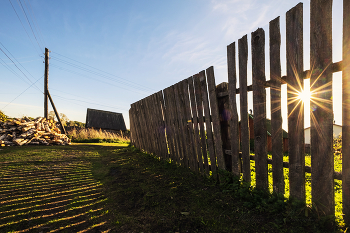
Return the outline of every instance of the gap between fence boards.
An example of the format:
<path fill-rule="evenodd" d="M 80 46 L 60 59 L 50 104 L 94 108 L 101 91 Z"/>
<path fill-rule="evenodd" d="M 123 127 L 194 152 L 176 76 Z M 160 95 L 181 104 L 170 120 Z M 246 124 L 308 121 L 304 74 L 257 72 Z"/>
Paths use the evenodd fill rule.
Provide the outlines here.
<path fill-rule="evenodd" d="M 334 171 L 333 174 L 333 178 L 338 180 L 342 180 L 342 174 L 343 173 Z M 311 173 L 311 166 L 305 166 L 305 172 L 310 173 Z M 289 168 L 289 162 L 283 162 L 283 167 L 285 168 Z M 225 150 L 225 154 L 232 155 L 231 150 Z M 250 160 L 255 160 L 255 156 L 254 155 L 250 155 Z M 267 159 L 268 164 L 272 164 L 272 159 Z M 240 151 L 239 156 L 241 160 L 242 158 L 242 154 Z"/>
<path fill-rule="evenodd" d="M 332 66 L 332 71 L 333 73 L 338 72 L 343 70 L 343 66 L 342 61 L 338 61 L 340 62 L 333 63 Z M 309 79 L 311 75 L 311 71 L 309 70 L 307 70 L 303 72 L 304 79 Z M 228 92 L 219 92 L 218 94 L 217 92 L 217 97 L 224 97 L 229 95 Z M 287 84 L 286 79 L 287 81 L 287 76 L 282 76 L 281 79 L 281 83 L 283 84 Z M 271 87 L 271 81 L 269 80 L 265 82 L 265 86 L 266 88 Z M 253 90 L 252 87 L 252 85 L 248 85 L 250 86 L 247 86 L 247 91 L 249 92 Z M 240 93 L 240 89 L 238 87 L 236 90 L 236 94 L 238 94 Z"/>

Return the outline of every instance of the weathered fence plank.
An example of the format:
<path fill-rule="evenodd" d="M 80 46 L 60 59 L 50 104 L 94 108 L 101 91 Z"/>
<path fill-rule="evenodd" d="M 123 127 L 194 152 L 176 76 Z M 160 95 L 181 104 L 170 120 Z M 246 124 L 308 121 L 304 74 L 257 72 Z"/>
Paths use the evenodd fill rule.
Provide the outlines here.
<path fill-rule="evenodd" d="M 187 121 L 186 122 L 187 131 L 188 139 L 187 143 L 188 147 L 188 155 L 189 163 L 191 170 L 196 171 L 198 171 L 198 163 L 196 166 L 197 160 L 195 157 L 196 156 L 195 147 L 194 133 L 193 128 L 191 112 L 190 99 L 189 101 L 188 80 L 190 79 L 186 79 L 182 81 L 183 86 L 184 106 L 184 116 Z"/>
<path fill-rule="evenodd" d="M 343 93 L 342 102 L 342 126 L 342 166 L 342 187 L 343 217 L 345 221 L 349 226 L 350 222 L 350 13 L 350 1 L 343 1 L 343 60 L 342 85 L 342 95 Z"/>
<path fill-rule="evenodd" d="M 173 132 L 174 130 L 172 126 L 171 115 L 171 108 L 169 98 L 170 98 L 169 95 L 170 88 L 168 87 L 163 90 L 164 95 L 165 111 L 166 130 L 166 135 L 168 146 L 169 154 L 169 158 L 174 161 L 174 156 L 175 152 L 174 145 L 174 134 Z"/>
<path fill-rule="evenodd" d="M 195 157 L 195 162 L 196 170 L 200 172 L 203 176 L 204 174 L 203 163 L 201 150 L 199 132 L 198 125 L 198 121 L 197 106 L 195 98 L 194 81 L 196 75 L 192 77 L 188 79 L 188 80 L 190 95 L 191 106 L 194 131 L 194 145 L 196 153 L 194 157 Z"/>
<path fill-rule="evenodd" d="M 264 29 L 260 28 L 251 34 L 252 54 L 252 63 L 253 97 L 254 125 L 254 149 L 256 160 L 255 159 L 256 181 L 256 187 L 260 189 L 268 190 L 268 186 L 267 147 L 267 139 L 266 116 L 266 105 L 265 74 L 265 34 Z"/>
<path fill-rule="evenodd" d="M 232 173 L 237 176 L 240 176 L 241 166 L 239 155 L 239 143 L 238 118 L 236 102 L 236 62 L 235 55 L 236 57 L 235 47 L 235 43 L 231 43 L 227 48 L 227 53 L 228 75 L 228 85 L 229 97 L 230 109 L 231 115 L 229 123 L 230 127 L 230 146 L 232 154 Z"/>
<path fill-rule="evenodd" d="M 289 145 L 288 149 L 290 166 L 289 172 L 290 190 L 290 197 L 297 198 L 302 201 L 305 201 L 305 165 L 304 132 L 304 106 L 301 99 L 299 99 L 299 93 L 301 93 L 303 89 L 303 8 L 303 4 L 300 3 L 286 13 L 286 21 L 287 25 L 286 32 L 286 39 L 287 47 L 286 51 L 287 59 L 287 77 L 288 125 Z"/>
<path fill-rule="evenodd" d="M 176 92 L 178 93 L 178 98 L 176 98 L 177 104 L 178 113 L 178 117 L 180 132 L 181 145 L 182 153 L 182 165 L 187 168 L 189 167 L 188 158 L 188 152 L 187 144 L 188 140 L 187 133 L 186 119 L 184 115 L 184 103 L 183 86 L 182 81 L 175 85 Z"/>
<path fill-rule="evenodd" d="M 333 174 L 334 168 L 333 145 L 333 115 L 332 92 L 332 72 L 331 68 L 332 60 L 332 0 L 312 0 L 310 4 L 311 14 L 310 21 L 310 63 L 312 68 L 310 84 L 313 97 L 310 106 L 312 110 L 310 115 L 311 119 L 311 157 L 312 171 L 311 175 L 312 179 L 311 187 L 312 191 L 312 200 L 321 214 L 328 215 L 334 215 L 335 211 L 334 202 L 334 183 Z"/>
<path fill-rule="evenodd" d="M 211 118 L 209 104 L 207 86 L 206 78 L 203 70 L 200 74 L 200 80 L 202 95 L 205 117 L 206 130 L 207 136 L 207 143 L 209 154 L 211 169 L 211 171 L 215 173 L 217 171 L 216 158 L 214 148 L 213 136 L 212 129 Z"/>
<path fill-rule="evenodd" d="M 198 119 L 199 123 L 200 133 L 201 146 L 202 150 L 202 156 L 204 163 L 205 174 L 208 175 L 209 175 L 209 168 L 208 164 L 207 151 L 206 138 L 204 126 L 203 112 L 202 93 L 200 84 L 200 80 L 201 74 L 197 74 L 194 79 L 195 90 L 197 109 Z"/>
<path fill-rule="evenodd" d="M 228 95 L 224 95 L 222 96 L 218 96 L 218 102 L 219 114 L 221 133 L 222 147 L 224 152 L 231 149 L 230 141 L 229 126 L 230 128 L 229 123 L 231 116 L 229 102 L 229 97 Z M 224 153 L 225 165 L 225 170 L 232 172 L 232 156 L 226 153 Z M 217 93 L 228 93 L 228 84 L 227 82 L 223 82 L 216 86 L 216 89 Z"/>
<path fill-rule="evenodd" d="M 170 90 L 169 94 L 169 98 L 171 109 L 171 116 L 173 129 L 174 140 L 174 144 L 175 156 L 174 158 L 178 165 L 179 164 L 180 166 L 181 162 L 181 154 L 179 136 L 179 129 L 177 117 L 177 112 L 175 98 L 175 90 L 174 85 L 172 85 L 169 90 Z"/>
<path fill-rule="evenodd" d="M 206 69 L 209 95 L 211 111 L 212 121 L 214 133 L 214 139 L 215 149 L 217 160 L 219 170 L 220 169 L 225 169 L 225 166 L 224 153 L 222 145 L 221 132 L 219 114 L 218 102 L 216 90 L 214 71 L 213 67 L 212 66 Z"/>
<path fill-rule="evenodd" d="M 161 140 L 161 151 L 163 159 L 167 159 L 168 157 L 168 152 L 166 139 L 165 134 L 165 123 L 164 106 L 164 102 L 163 95 L 162 91 L 159 91 L 156 96 L 159 107 L 158 108 L 158 115 L 159 127 L 158 131 L 160 135 L 159 136 Z"/>
<path fill-rule="evenodd" d="M 239 72 L 239 76 L 240 98 L 240 109 L 241 123 L 240 127 L 241 135 L 241 140 L 242 162 L 242 166 L 243 178 L 247 183 L 251 183 L 250 160 L 250 141 L 248 115 L 248 109 L 247 86 L 247 69 L 248 53 L 248 49 L 247 34 L 238 40 Z"/>
<path fill-rule="evenodd" d="M 273 190 L 284 195 L 285 189 L 283 170 L 283 144 L 281 106 L 281 73 L 280 50 L 281 43 L 280 26 L 280 19 L 279 17 L 269 22 L 270 54 L 270 74 L 271 86 L 270 90 L 271 100 L 271 124 L 272 146 L 272 155 L 273 161 L 272 165 L 273 177 Z"/>

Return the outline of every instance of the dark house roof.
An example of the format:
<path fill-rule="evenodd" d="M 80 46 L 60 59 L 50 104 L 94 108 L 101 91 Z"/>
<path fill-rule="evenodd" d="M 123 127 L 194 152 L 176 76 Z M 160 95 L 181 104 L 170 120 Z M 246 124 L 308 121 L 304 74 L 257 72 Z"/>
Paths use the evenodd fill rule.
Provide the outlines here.
<path fill-rule="evenodd" d="M 124 119 L 122 113 L 120 113 L 105 111 L 93 109 L 87 109 L 86 122 L 86 128 L 95 128 L 99 129 L 99 128 L 103 129 L 118 130 L 126 130 L 126 127 Z"/>

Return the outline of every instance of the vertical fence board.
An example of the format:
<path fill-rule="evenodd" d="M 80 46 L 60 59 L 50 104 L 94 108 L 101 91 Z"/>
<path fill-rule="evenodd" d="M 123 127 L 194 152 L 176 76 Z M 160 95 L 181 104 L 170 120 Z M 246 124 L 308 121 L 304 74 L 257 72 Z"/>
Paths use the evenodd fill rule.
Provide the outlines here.
<path fill-rule="evenodd" d="M 187 141 L 188 147 L 188 155 L 189 163 L 191 170 L 196 171 L 197 171 L 196 164 L 197 159 L 195 159 L 195 144 L 193 128 L 191 112 L 190 100 L 189 99 L 188 83 L 190 79 L 186 79 L 183 81 L 183 85 L 184 105 L 184 116 L 187 121 L 186 124 L 188 139 L 188 143 Z"/>
<path fill-rule="evenodd" d="M 350 13 L 350 1 L 343 1 L 343 60 L 342 83 L 342 92 L 343 96 L 342 101 L 342 126 L 343 124 L 342 131 L 342 196 L 344 220 L 345 220 L 346 224 L 350 225 Z"/>
<path fill-rule="evenodd" d="M 248 53 L 248 49 L 247 34 L 240 39 L 238 40 L 239 72 L 239 77 L 240 99 L 240 106 L 241 126 L 240 124 L 241 138 L 242 166 L 243 178 L 246 182 L 251 183 L 250 160 L 250 142 L 248 114 L 248 109 L 247 86 L 247 69 Z"/>
<path fill-rule="evenodd" d="M 180 161 L 181 155 L 179 145 L 179 140 L 178 133 L 179 135 L 178 123 L 176 118 L 177 114 L 175 98 L 174 85 L 172 85 L 169 90 L 169 98 L 171 109 L 171 120 L 173 129 L 174 143 L 174 159 L 178 165 L 179 163 L 180 165 Z"/>
<path fill-rule="evenodd" d="M 133 125 L 133 111 L 132 107 L 130 107 L 129 112 L 130 129 L 130 141 L 131 145 L 135 146 L 135 138 L 134 133 L 135 133 Z"/>
<path fill-rule="evenodd" d="M 137 128 L 137 133 L 138 139 L 137 144 L 137 148 L 141 149 L 143 146 L 142 140 L 143 140 L 141 132 L 140 122 L 139 105 L 139 101 L 135 103 L 134 104 L 135 123 L 135 127 Z"/>
<path fill-rule="evenodd" d="M 228 82 L 229 96 L 230 108 L 231 116 L 229 126 L 230 124 L 230 139 L 232 159 L 232 173 L 237 176 L 240 176 L 240 170 L 241 172 L 240 164 L 241 166 L 239 155 L 239 143 L 238 118 L 236 102 L 236 62 L 235 55 L 236 57 L 235 47 L 235 43 L 231 43 L 227 48 L 227 53 L 228 75 Z"/>
<path fill-rule="evenodd" d="M 218 100 L 217 98 L 215 81 L 214 70 L 212 66 L 206 69 L 209 95 L 211 111 L 212 121 L 214 133 L 214 139 L 215 149 L 218 167 L 220 169 L 226 169 L 224 157 L 223 145 L 221 137 L 221 132 L 219 114 Z"/>
<path fill-rule="evenodd" d="M 170 98 L 169 95 L 170 88 L 169 87 L 163 90 L 164 95 L 165 109 L 166 128 L 166 135 L 168 146 L 169 154 L 169 158 L 172 160 L 174 160 L 175 149 L 174 148 L 174 136 L 172 124 L 171 119 L 171 108 L 169 98 Z"/>
<path fill-rule="evenodd" d="M 269 27 L 270 49 L 270 74 L 271 86 L 270 90 L 271 100 L 271 124 L 272 146 L 272 160 L 273 182 L 273 190 L 279 193 L 284 194 L 285 188 L 283 170 L 283 143 L 281 107 L 281 73 L 280 50 L 281 43 L 280 26 L 280 17 L 270 21 Z"/>
<path fill-rule="evenodd" d="M 207 84 L 205 75 L 204 71 L 202 71 L 200 76 L 200 80 L 202 95 L 205 117 L 206 130 L 207 136 L 207 143 L 209 154 L 211 169 L 211 171 L 215 173 L 217 169 L 215 168 L 217 167 L 216 162 L 216 158 L 214 148 L 213 136 L 211 118 L 209 104 L 208 95 Z"/>
<path fill-rule="evenodd" d="M 144 99 L 141 99 L 139 102 L 139 107 L 140 121 L 140 125 L 142 126 L 141 130 L 142 128 L 143 145 L 143 148 L 141 148 L 145 151 L 148 151 L 148 144 L 149 146 L 148 138 L 150 137 L 146 137 L 145 132 L 147 128 L 147 126 L 144 121 L 144 116 L 143 103 Z"/>
<path fill-rule="evenodd" d="M 188 79 L 189 88 L 192 114 L 193 123 L 194 131 L 194 139 L 195 157 L 194 155 L 196 170 L 200 172 L 203 176 L 204 174 L 203 165 L 203 161 L 202 159 L 200 142 L 198 124 L 197 104 L 196 103 L 194 85 L 194 80 L 196 76 L 195 74 L 194 76 Z"/>
<path fill-rule="evenodd" d="M 165 132 L 165 126 L 164 107 L 164 102 L 163 95 L 162 91 L 159 91 L 156 96 L 158 105 L 158 124 L 159 130 L 158 128 L 159 135 L 161 142 L 161 155 L 163 159 L 167 159 L 168 155 L 167 145 L 166 141 Z"/>
<path fill-rule="evenodd" d="M 231 153 L 226 153 L 227 150 L 231 150 L 230 144 L 230 140 L 229 129 L 230 128 L 229 121 L 231 117 L 229 102 L 229 96 L 227 95 L 220 96 L 219 93 L 228 93 L 228 82 L 224 82 L 219 84 L 216 86 L 216 92 L 218 96 L 218 102 L 219 114 L 221 133 L 222 147 L 224 152 L 225 168 L 228 171 L 232 172 L 232 158 Z"/>
<path fill-rule="evenodd" d="M 322 214 L 329 215 L 334 215 L 335 211 L 334 202 L 334 182 L 333 175 L 334 169 L 333 146 L 333 117 L 332 94 L 332 71 L 331 67 L 332 59 L 332 0 L 312 0 L 310 7 L 311 11 L 310 24 L 310 61 L 312 72 L 310 83 L 314 98 L 311 102 L 311 134 L 311 141 L 312 187 L 312 200 Z"/>
<path fill-rule="evenodd" d="M 302 201 L 305 201 L 305 169 L 304 134 L 304 107 L 302 101 L 298 99 L 298 95 L 303 89 L 303 4 L 300 3 L 286 13 L 286 22 L 287 26 L 286 31 L 286 40 L 287 46 L 286 50 L 287 58 L 287 79 L 288 113 L 288 130 L 289 140 L 288 147 L 290 168 L 289 166 L 290 196 L 296 198 Z"/>
<path fill-rule="evenodd" d="M 182 163 L 184 167 L 188 168 L 189 166 L 187 153 L 188 149 L 187 147 L 188 141 L 187 128 L 186 124 L 187 120 L 185 117 L 184 108 L 184 104 L 183 85 L 183 81 L 182 81 L 177 84 L 176 85 L 176 90 L 178 94 L 177 105 L 178 113 L 178 117 L 180 132 L 181 145 L 182 153 Z"/>
<path fill-rule="evenodd" d="M 204 125 L 203 112 L 202 93 L 200 83 L 201 72 L 200 74 L 195 76 L 194 80 L 195 88 L 196 99 L 197 107 L 198 118 L 200 130 L 200 136 L 202 152 L 202 157 L 204 162 L 204 166 L 206 175 L 209 175 L 209 171 L 207 154 L 207 150 L 205 134 Z"/>
<path fill-rule="evenodd" d="M 252 68 L 253 90 L 253 99 L 254 121 L 254 145 L 255 159 L 256 181 L 256 187 L 261 189 L 268 190 L 268 181 L 267 176 L 268 172 L 267 168 L 267 140 L 266 117 L 266 105 L 265 74 L 265 33 L 263 29 L 260 28 L 251 34 L 252 50 Z"/>
<path fill-rule="evenodd" d="M 150 147 L 149 152 L 153 154 L 156 154 L 156 148 L 154 130 L 154 126 L 153 124 L 154 116 L 152 113 L 152 102 L 151 104 L 152 95 L 151 95 L 145 98 L 145 118 L 146 122 L 148 125 L 147 135 L 149 138 L 150 143 Z"/>
<path fill-rule="evenodd" d="M 151 113 L 153 116 L 153 127 L 155 143 L 155 153 L 157 156 L 157 157 L 161 158 L 160 140 L 159 128 L 158 123 L 159 125 L 158 118 L 157 110 L 158 106 L 158 103 L 156 99 L 156 93 L 152 95 L 151 96 Z"/>

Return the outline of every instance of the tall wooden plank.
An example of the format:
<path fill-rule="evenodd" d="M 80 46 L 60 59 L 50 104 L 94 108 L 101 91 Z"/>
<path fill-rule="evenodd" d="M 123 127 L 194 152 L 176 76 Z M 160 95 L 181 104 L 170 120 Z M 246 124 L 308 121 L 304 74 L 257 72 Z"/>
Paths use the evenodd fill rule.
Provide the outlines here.
<path fill-rule="evenodd" d="M 188 143 L 187 135 L 185 127 L 185 122 L 186 120 L 184 116 L 184 106 L 183 93 L 183 88 L 182 81 L 175 85 L 175 89 L 177 94 L 176 99 L 178 116 L 179 128 L 179 137 L 181 145 L 182 158 L 181 162 L 183 166 L 187 168 L 189 167 L 187 155 L 187 141 Z"/>
<path fill-rule="evenodd" d="M 247 183 L 251 183 L 250 160 L 250 142 L 248 114 L 248 109 L 247 86 L 247 71 L 248 53 L 248 49 L 247 34 L 238 40 L 239 72 L 239 77 L 240 99 L 240 109 L 241 123 L 240 127 L 241 133 L 241 140 L 242 162 L 242 166 L 243 178 Z"/>
<path fill-rule="evenodd" d="M 152 144 L 151 138 L 149 136 L 150 128 L 148 118 L 146 102 L 146 98 L 145 98 L 141 100 L 141 110 L 142 114 L 141 115 L 144 134 L 146 137 L 146 141 L 145 139 L 146 144 L 145 145 L 145 149 L 147 153 L 151 153 L 152 149 L 151 143 Z"/>
<path fill-rule="evenodd" d="M 203 70 L 201 73 L 200 71 L 200 80 L 202 95 L 203 104 L 205 117 L 205 121 L 207 137 L 207 143 L 209 154 L 211 169 L 211 170 L 214 174 L 212 175 L 216 175 L 217 167 L 216 162 L 216 158 L 214 149 L 214 145 L 212 127 L 210 111 L 209 104 L 208 95 L 207 84 L 206 80 L 205 73 Z"/>
<path fill-rule="evenodd" d="M 311 158 L 312 170 L 311 174 L 312 180 L 311 186 L 312 192 L 312 201 L 317 207 L 320 213 L 326 215 L 334 215 L 335 211 L 334 188 L 334 181 L 333 176 L 334 168 L 333 145 L 333 115 L 332 92 L 332 71 L 331 67 L 332 61 L 332 0 L 311 0 L 310 6 L 311 12 L 310 21 L 310 62 L 312 70 L 310 84 L 313 97 L 310 106 L 312 110 L 310 114 L 311 116 Z"/>
<path fill-rule="evenodd" d="M 240 172 L 241 170 L 240 166 L 241 164 L 239 156 L 239 142 L 238 117 L 236 101 L 236 61 L 235 42 L 227 46 L 227 54 L 228 76 L 228 81 L 229 97 L 230 109 L 231 115 L 229 124 L 230 126 L 230 143 L 232 158 L 232 173 L 237 176 L 240 176 Z"/>
<path fill-rule="evenodd" d="M 136 145 L 138 149 L 141 149 L 142 143 L 141 128 L 140 130 L 139 123 L 139 119 L 140 117 L 138 107 L 139 103 L 137 102 L 136 102 L 132 105 L 134 105 L 134 114 L 135 118 L 134 118 L 135 120 L 134 121 L 135 129 L 137 133 L 137 138 Z"/>
<path fill-rule="evenodd" d="M 223 151 L 230 150 L 231 150 L 230 139 L 230 135 L 229 131 L 230 127 L 229 123 L 231 116 L 229 100 L 229 96 L 227 95 L 220 96 L 219 94 L 222 93 L 228 93 L 228 82 L 224 82 L 219 84 L 216 86 L 216 92 L 218 96 L 218 103 L 219 115 L 221 131 L 221 135 L 222 145 Z M 231 154 L 227 153 L 224 153 L 225 167 L 226 171 L 232 172 L 232 158 Z"/>
<path fill-rule="evenodd" d="M 144 99 L 144 102 L 145 120 L 147 127 L 147 133 L 149 142 L 149 146 L 148 153 L 153 154 L 155 154 L 155 144 L 154 133 L 153 120 L 153 116 L 150 111 L 151 105 L 149 102 L 150 102 L 150 97 L 152 96 L 149 96 Z"/>
<path fill-rule="evenodd" d="M 203 111 L 202 94 L 200 82 L 200 77 L 204 74 L 200 74 L 196 76 L 195 76 L 194 80 L 195 90 L 196 99 L 197 109 L 198 118 L 200 130 L 200 134 L 202 153 L 202 157 L 204 162 L 204 166 L 206 175 L 209 175 L 209 170 L 207 154 L 207 149 L 205 131 L 204 126 Z"/>
<path fill-rule="evenodd" d="M 172 85 L 170 88 L 170 93 L 169 91 L 170 96 L 169 101 L 170 99 L 171 108 L 171 112 L 172 110 L 171 116 L 173 127 L 174 130 L 173 130 L 175 150 L 175 158 L 178 165 L 182 164 L 181 163 L 181 155 L 182 157 L 181 150 L 181 145 L 179 137 L 179 131 L 178 116 L 176 104 L 175 89 L 175 85 Z"/>
<path fill-rule="evenodd" d="M 157 111 L 158 119 L 158 129 L 160 141 L 161 149 L 161 155 L 163 159 L 167 159 L 167 155 L 168 155 L 166 139 L 165 134 L 165 127 L 164 110 L 164 102 L 163 95 L 162 91 L 158 91 L 160 92 L 157 92 L 156 97 L 158 105 Z"/>
<path fill-rule="evenodd" d="M 260 28 L 251 34 L 252 54 L 252 58 L 253 100 L 254 122 L 254 143 L 255 159 L 256 181 L 256 187 L 264 190 L 268 190 L 268 181 L 267 176 L 268 172 L 267 161 L 267 140 L 266 117 L 266 109 L 265 70 L 265 34 L 264 29 Z"/>
<path fill-rule="evenodd" d="M 302 92 L 303 88 L 303 4 L 300 3 L 286 13 L 286 26 L 287 24 L 286 32 L 287 54 L 287 74 L 288 118 L 288 148 L 290 168 L 289 167 L 290 197 L 297 198 L 302 201 L 305 201 L 305 160 L 304 137 L 304 106 L 302 102 L 298 97 L 298 94 Z"/>
<path fill-rule="evenodd" d="M 160 140 L 158 130 L 159 129 L 158 124 L 157 114 L 156 109 L 158 104 L 156 100 L 156 93 L 155 93 L 150 96 L 150 105 L 151 105 L 150 109 L 150 113 L 152 116 L 152 125 L 154 138 L 155 142 L 154 141 L 155 147 L 155 152 L 154 152 L 157 157 L 161 157 L 160 142 Z"/>
<path fill-rule="evenodd" d="M 209 95 L 211 111 L 212 121 L 214 133 L 214 137 L 215 151 L 217 159 L 218 167 L 220 169 L 226 169 L 224 157 L 223 145 L 221 137 L 221 132 L 219 114 L 218 102 L 216 90 L 214 71 L 213 67 L 212 66 L 206 69 Z"/>
<path fill-rule="evenodd" d="M 278 17 L 269 23 L 270 53 L 270 74 L 271 86 L 270 90 L 271 100 L 271 124 L 272 146 L 272 160 L 273 182 L 273 190 L 278 193 L 284 194 L 285 190 L 284 178 L 283 171 L 283 137 L 281 109 L 281 73 L 280 50 L 281 43 L 280 26 L 280 18 Z"/>
<path fill-rule="evenodd" d="M 203 176 L 204 174 L 203 163 L 201 151 L 200 141 L 198 123 L 197 107 L 196 103 L 194 85 L 194 80 L 196 75 L 193 75 L 195 76 L 189 78 L 188 80 L 190 95 L 191 109 L 192 113 L 192 117 L 194 132 L 194 139 L 195 157 L 194 155 L 196 170 L 200 172 Z"/>
<path fill-rule="evenodd" d="M 134 133 L 135 135 L 133 124 L 133 119 L 132 106 L 129 110 L 129 114 L 130 128 L 130 144 L 134 146 L 135 138 Z"/>
<path fill-rule="evenodd" d="M 183 86 L 184 106 L 184 116 L 186 120 L 187 133 L 188 137 L 188 157 L 191 170 L 196 171 L 198 171 L 198 168 L 196 168 L 197 158 L 195 157 L 196 155 L 195 149 L 194 130 L 192 120 L 191 112 L 190 99 L 189 101 L 188 81 L 192 79 L 188 78 L 183 81 Z"/>
<path fill-rule="evenodd" d="M 345 220 L 346 224 L 350 225 L 350 13 L 350 1 L 343 1 L 343 60 L 342 83 L 342 123 L 342 154 L 343 152 L 342 161 L 342 196 L 344 220 Z"/>
<path fill-rule="evenodd" d="M 169 98 L 169 87 L 163 90 L 164 95 L 165 111 L 165 118 L 166 128 L 165 126 L 166 134 L 167 144 L 169 152 L 169 158 L 172 160 L 174 160 L 174 155 L 175 151 L 174 148 L 174 141 L 173 130 L 171 120 L 171 108 Z"/>

